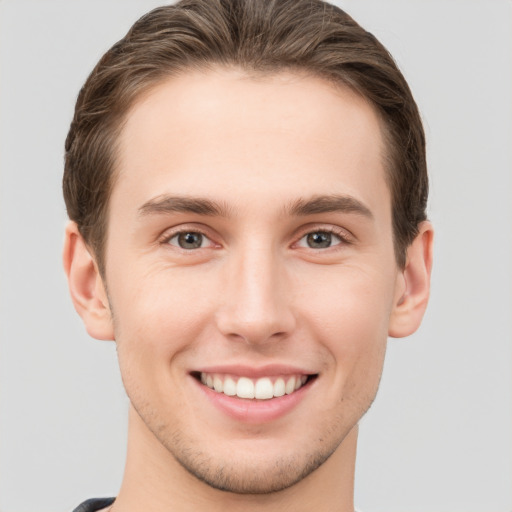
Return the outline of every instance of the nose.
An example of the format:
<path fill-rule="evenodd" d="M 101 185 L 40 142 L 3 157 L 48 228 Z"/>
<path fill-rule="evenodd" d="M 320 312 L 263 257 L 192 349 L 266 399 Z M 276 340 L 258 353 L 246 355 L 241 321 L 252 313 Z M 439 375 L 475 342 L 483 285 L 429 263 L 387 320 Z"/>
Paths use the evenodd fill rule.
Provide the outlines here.
<path fill-rule="evenodd" d="M 296 321 L 292 306 L 293 299 L 285 266 L 278 256 L 269 249 L 261 248 L 254 248 L 231 256 L 225 275 L 225 284 L 220 292 L 223 298 L 221 302 L 222 306 L 218 309 L 216 317 L 218 329 L 227 337 L 242 340 L 250 344 L 260 344 L 285 338 L 293 331 Z"/>

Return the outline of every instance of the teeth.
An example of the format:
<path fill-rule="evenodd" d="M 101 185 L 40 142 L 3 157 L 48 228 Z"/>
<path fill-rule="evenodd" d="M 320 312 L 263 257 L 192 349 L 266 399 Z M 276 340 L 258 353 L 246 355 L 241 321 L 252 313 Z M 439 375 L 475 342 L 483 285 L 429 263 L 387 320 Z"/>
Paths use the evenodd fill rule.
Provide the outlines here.
<path fill-rule="evenodd" d="M 226 375 L 201 373 L 200 378 L 201 382 L 211 389 L 219 393 L 223 393 L 229 396 L 237 396 L 240 398 L 265 400 L 275 397 L 280 397 L 286 394 L 290 394 L 297 390 L 305 384 L 307 380 L 307 375 L 299 375 L 275 378 L 263 377 L 255 380 L 245 377 L 237 377 Z"/>
<path fill-rule="evenodd" d="M 224 394 L 228 395 L 229 396 L 233 396 L 237 394 L 237 385 L 233 379 L 229 377 L 227 377 L 224 382 L 224 388 L 223 390 Z"/>
<path fill-rule="evenodd" d="M 272 383 L 269 378 L 261 378 L 256 381 L 255 390 L 254 394 L 256 399 L 268 399 L 273 398 L 274 394 L 274 388 Z"/>
<path fill-rule="evenodd" d="M 274 384 L 274 396 L 279 397 L 279 396 L 283 396 L 285 393 L 285 382 L 283 378 L 278 378 Z"/>
<path fill-rule="evenodd" d="M 243 398 L 255 398 L 254 391 L 254 383 L 249 378 L 241 377 L 238 381 L 236 389 L 236 393 L 238 397 Z"/>
<path fill-rule="evenodd" d="M 285 389 L 285 393 L 287 394 L 291 394 L 295 389 L 295 377 L 292 377 L 286 381 Z"/>
<path fill-rule="evenodd" d="M 215 391 L 219 392 L 223 392 L 223 382 L 221 378 L 219 376 L 215 375 L 213 379 L 213 384 Z"/>

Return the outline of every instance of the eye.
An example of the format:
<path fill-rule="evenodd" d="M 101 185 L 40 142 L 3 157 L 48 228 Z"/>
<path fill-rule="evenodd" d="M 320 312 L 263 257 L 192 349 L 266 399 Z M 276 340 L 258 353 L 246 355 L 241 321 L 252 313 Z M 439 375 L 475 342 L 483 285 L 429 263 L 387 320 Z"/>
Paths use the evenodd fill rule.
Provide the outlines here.
<path fill-rule="evenodd" d="M 323 249 L 328 248 L 334 245 L 337 245 L 343 242 L 342 237 L 332 232 L 328 231 L 315 231 L 307 234 L 302 237 L 298 242 L 298 246 L 310 248 L 315 249 Z"/>
<path fill-rule="evenodd" d="M 206 236 L 199 232 L 189 231 L 183 231 L 176 234 L 169 238 L 167 243 L 171 245 L 179 247 L 186 250 L 192 250 L 207 247 L 212 245 L 212 243 Z"/>

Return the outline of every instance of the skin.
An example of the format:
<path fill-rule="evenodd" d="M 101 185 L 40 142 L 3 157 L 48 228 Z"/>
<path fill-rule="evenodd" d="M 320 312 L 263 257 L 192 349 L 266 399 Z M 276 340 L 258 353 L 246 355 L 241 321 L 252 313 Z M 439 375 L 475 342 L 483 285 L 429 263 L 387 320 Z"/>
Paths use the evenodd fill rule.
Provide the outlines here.
<path fill-rule="evenodd" d="M 72 222 L 67 228 L 64 261 L 74 303 L 92 337 L 116 340 L 122 377 L 130 401 L 129 442 L 125 476 L 114 510 L 235 510 L 352 511 L 357 423 L 372 403 L 378 389 L 388 335 L 399 337 L 412 333 L 419 326 L 428 298 L 432 253 L 432 227 L 424 222 L 408 251 L 406 268 L 398 269 L 393 248 L 390 193 L 385 180 L 384 153 L 380 123 L 371 106 L 354 93 L 314 77 L 288 73 L 251 78 L 237 69 L 219 69 L 202 73 L 192 72 L 165 81 L 140 98 L 132 108 L 121 133 L 116 183 L 111 196 L 104 280 L 99 274 L 95 260 Z M 270 364 L 288 365 L 315 376 L 296 406 L 273 421 L 249 422 L 236 420 L 214 406 L 191 373 L 220 364 L 257 368 Z M 222 211 L 193 211 L 168 205 L 185 204 L 182 198 L 208 200 Z M 180 247 L 180 233 L 200 233 L 201 247 L 192 249 Z M 312 210 L 312 201 L 321 197 L 332 206 L 329 211 Z M 313 237 L 330 237 L 330 247 L 317 247 Z"/>

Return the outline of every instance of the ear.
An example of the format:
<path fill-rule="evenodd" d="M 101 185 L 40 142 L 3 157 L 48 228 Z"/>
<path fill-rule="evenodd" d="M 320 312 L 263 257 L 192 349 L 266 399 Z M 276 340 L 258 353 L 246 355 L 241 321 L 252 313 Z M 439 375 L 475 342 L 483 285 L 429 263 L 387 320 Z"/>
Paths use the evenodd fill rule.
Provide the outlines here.
<path fill-rule="evenodd" d="M 67 275 L 70 294 L 75 308 L 82 319 L 89 335 L 99 340 L 114 340 L 114 334 L 112 318 L 108 299 L 104 285 L 96 263 L 82 237 L 75 222 L 71 222 L 66 226 L 63 256 L 64 269 Z"/>
<path fill-rule="evenodd" d="M 430 290 L 430 282 L 433 254 L 433 228 L 429 221 L 424 221 L 420 225 L 418 234 L 407 250 L 405 269 L 401 270 L 397 278 L 396 290 L 393 309 L 391 314 L 388 332 L 389 336 L 398 338 L 407 336 L 415 332 L 419 327 L 427 306 Z"/>

